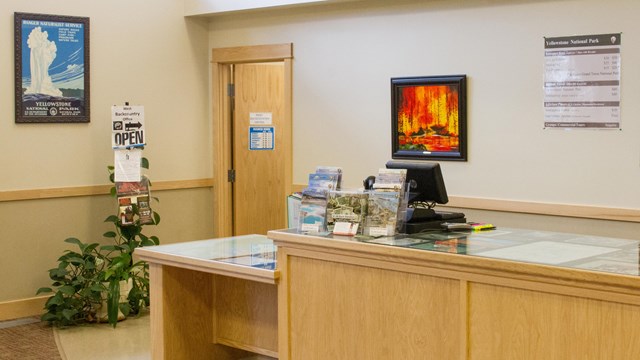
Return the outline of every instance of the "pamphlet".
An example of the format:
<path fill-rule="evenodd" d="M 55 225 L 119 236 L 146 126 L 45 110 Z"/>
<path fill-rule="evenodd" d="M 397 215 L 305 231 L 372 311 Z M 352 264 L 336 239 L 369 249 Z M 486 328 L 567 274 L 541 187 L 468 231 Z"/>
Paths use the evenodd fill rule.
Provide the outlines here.
<path fill-rule="evenodd" d="M 318 166 L 315 173 L 309 175 L 308 187 L 302 193 L 299 216 L 299 225 L 298 230 L 304 232 L 322 233 L 326 231 L 326 216 L 328 195 L 329 191 L 334 191 L 340 188 L 342 169 L 338 167 Z"/>
<path fill-rule="evenodd" d="M 327 205 L 326 190 L 322 189 L 307 188 L 303 191 L 300 209 L 300 226 L 299 230 L 303 232 L 312 232 L 317 233 L 326 231 L 326 207 Z"/>
<path fill-rule="evenodd" d="M 380 168 L 375 182 L 373 185 L 373 190 L 391 190 L 403 192 L 406 180 L 407 170 L 405 169 L 392 169 Z"/>
<path fill-rule="evenodd" d="M 368 194 L 360 191 L 330 191 L 327 205 L 327 230 L 331 231 L 335 234 L 354 235 L 357 233 L 362 233 L 364 218 L 367 212 Z M 338 230 L 334 229 L 336 226 Z"/>
<path fill-rule="evenodd" d="M 329 166 L 317 166 L 316 169 L 316 174 L 323 174 L 327 173 L 330 174 L 335 174 L 337 177 L 337 181 L 335 189 L 337 190 L 341 189 L 342 175 L 342 169 L 341 167 Z"/>
<path fill-rule="evenodd" d="M 368 214 L 366 218 L 364 234 L 372 236 L 394 236 L 397 223 L 398 208 L 400 203 L 400 196 L 399 192 L 391 191 L 374 191 L 369 193 L 368 202 Z"/>
<path fill-rule="evenodd" d="M 134 182 L 115 182 L 116 194 L 118 199 L 119 209 L 119 217 L 121 224 L 125 226 L 130 225 L 134 225 L 137 220 L 139 224 L 153 224 L 153 213 L 150 206 L 150 200 L 149 183 L 148 178 L 142 177 L 140 181 Z"/>
<path fill-rule="evenodd" d="M 338 182 L 338 175 L 331 173 L 316 173 L 312 174 L 309 174 L 309 178 L 308 187 L 311 188 L 330 190 L 336 190 Z"/>

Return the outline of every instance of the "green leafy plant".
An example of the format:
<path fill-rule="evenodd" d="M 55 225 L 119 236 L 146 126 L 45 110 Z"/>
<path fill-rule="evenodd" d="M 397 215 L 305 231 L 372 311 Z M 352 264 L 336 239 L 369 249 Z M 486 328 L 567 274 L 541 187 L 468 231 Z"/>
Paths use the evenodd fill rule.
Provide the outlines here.
<path fill-rule="evenodd" d="M 79 246 L 79 251 L 66 250 L 64 255 L 58 258 L 58 267 L 49 270 L 49 275 L 53 282 L 53 288 L 40 288 L 37 293 L 54 292 L 53 296 L 49 298 L 45 305 L 46 313 L 42 315 L 42 320 L 47 321 L 59 326 L 64 326 L 96 321 L 96 310 L 102 302 L 102 294 L 106 289 L 100 279 L 99 273 L 104 265 L 103 255 L 98 250 L 99 243 L 85 244 L 75 238 L 69 238 L 64 241 Z"/>
<path fill-rule="evenodd" d="M 67 238 L 65 242 L 76 245 L 79 250 L 65 250 L 64 254 L 58 258 L 58 267 L 49 270 L 49 277 L 53 281 L 52 286 L 38 289 L 37 293 L 54 293 L 45 304 L 45 312 L 41 319 L 57 326 L 67 326 L 87 322 L 101 321 L 99 312 L 106 302 L 108 322 L 115 327 L 121 312 L 125 317 L 136 314 L 149 305 L 149 288 L 148 265 L 145 261 L 134 261 L 133 254 L 136 248 L 160 244 L 158 237 L 143 235 L 143 226 L 148 225 L 157 225 L 160 221 L 160 215 L 153 210 L 150 223 L 140 222 L 140 209 L 136 204 L 132 204 L 132 210 L 136 220 L 131 223 L 124 224 L 118 215 L 109 215 L 104 221 L 113 224 L 115 230 L 106 232 L 102 235 L 111 242 L 106 245 L 95 243 L 84 243 L 76 238 Z M 126 282 L 130 287 L 125 301 L 121 301 L 121 282 Z M 110 181 L 115 184 L 113 165 L 108 167 Z M 148 169 L 149 165 L 147 158 L 143 158 L 141 166 Z M 117 197 L 115 185 L 111 190 L 112 197 Z"/>

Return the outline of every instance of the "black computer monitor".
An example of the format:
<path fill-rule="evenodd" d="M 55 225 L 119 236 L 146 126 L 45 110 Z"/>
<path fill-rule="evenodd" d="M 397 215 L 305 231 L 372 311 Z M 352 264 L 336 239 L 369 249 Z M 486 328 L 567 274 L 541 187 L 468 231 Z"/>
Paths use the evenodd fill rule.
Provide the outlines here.
<path fill-rule="evenodd" d="M 385 164 L 388 169 L 407 169 L 407 182 L 410 184 L 409 193 L 410 191 L 409 204 L 425 204 L 430 208 L 436 204 L 447 204 L 448 198 L 443 177 L 439 163 L 435 162 L 390 160 Z"/>

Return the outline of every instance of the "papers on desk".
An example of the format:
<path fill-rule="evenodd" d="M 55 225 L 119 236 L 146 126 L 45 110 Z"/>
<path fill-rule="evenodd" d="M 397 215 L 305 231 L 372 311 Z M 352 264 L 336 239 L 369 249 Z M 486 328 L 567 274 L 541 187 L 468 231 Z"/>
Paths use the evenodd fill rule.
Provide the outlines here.
<path fill-rule="evenodd" d="M 373 238 L 364 240 L 365 242 L 370 243 L 386 245 L 397 246 L 403 247 L 426 242 L 428 240 L 413 238 L 408 238 L 386 237 L 381 237 L 379 238 Z"/>
<path fill-rule="evenodd" d="M 277 248 L 271 244 L 251 244 L 251 254 L 221 258 L 216 258 L 212 260 L 233 264 L 271 270 L 275 270 L 276 266 L 276 260 Z"/>
<path fill-rule="evenodd" d="M 542 241 L 533 243 L 477 253 L 475 255 L 479 256 L 518 261 L 555 265 L 613 252 L 618 251 L 619 249 L 586 245 L 553 242 L 549 241 Z"/>
<path fill-rule="evenodd" d="M 583 269 L 599 271 L 630 275 L 640 275 L 640 270 L 637 263 L 628 263 L 616 261 L 610 261 L 605 259 L 603 260 L 598 260 L 581 264 L 576 265 L 575 267 Z"/>
<path fill-rule="evenodd" d="M 251 256 L 243 256 L 235 257 L 220 259 L 216 259 L 216 261 L 239 265 L 247 266 L 255 268 L 259 268 L 271 270 L 275 270 L 276 266 L 276 260 L 271 261 L 249 255 Z"/>

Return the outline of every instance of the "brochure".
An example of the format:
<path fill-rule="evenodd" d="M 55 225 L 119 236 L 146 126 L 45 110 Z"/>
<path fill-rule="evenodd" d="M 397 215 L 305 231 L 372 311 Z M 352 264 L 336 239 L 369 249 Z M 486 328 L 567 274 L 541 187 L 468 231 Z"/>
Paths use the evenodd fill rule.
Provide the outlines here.
<path fill-rule="evenodd" d="M 327 203 L 327 230 L 332 231 L 336 234 L 349 235 L 354 235 L 357 233 L 362 233 L 364 218 L 367 211 L 368 194 L 356 191 L 330 191 Z M 338 227 L 338 232 L 334 231 L 334 227 Z"/>

